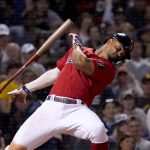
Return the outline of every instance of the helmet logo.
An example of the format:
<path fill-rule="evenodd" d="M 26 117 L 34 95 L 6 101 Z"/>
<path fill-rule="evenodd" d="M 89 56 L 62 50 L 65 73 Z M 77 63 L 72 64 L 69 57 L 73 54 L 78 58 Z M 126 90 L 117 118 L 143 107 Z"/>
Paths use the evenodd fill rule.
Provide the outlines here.
<path fill-rule="evenodd" d="M 116 33 L 121 36 L 126 36 L 126 34 L 124 33 Z"/>

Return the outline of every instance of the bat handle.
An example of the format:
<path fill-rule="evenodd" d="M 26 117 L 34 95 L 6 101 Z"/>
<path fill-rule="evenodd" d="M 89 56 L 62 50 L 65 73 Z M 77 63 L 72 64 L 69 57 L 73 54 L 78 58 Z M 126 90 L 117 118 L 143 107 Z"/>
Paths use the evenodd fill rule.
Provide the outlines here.
<path fill-rule="evenodd" d="M 32 56 L 30 60 L 21 67 L 16 73 L 12 75 L 0 89 L 0 93 L 2 93 L 2 92 L 10 83 L 11 82 L 25 69 L 30 63 L 31 65 L 31 61 L 32 62 L 38 58 L 40 56 L 36 54 Z"/>

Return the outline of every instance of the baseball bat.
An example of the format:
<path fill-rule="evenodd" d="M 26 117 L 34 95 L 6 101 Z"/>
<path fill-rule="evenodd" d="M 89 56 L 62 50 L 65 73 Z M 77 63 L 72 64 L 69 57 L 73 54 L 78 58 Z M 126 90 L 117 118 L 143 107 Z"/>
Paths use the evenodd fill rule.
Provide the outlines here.
<path fill-rule="evenodd" d="M 26 67 L 38 58 L 57 40 L 65 33 L 67 32 L 67 30 L 71 28 L 73 24 L 73 22 L 69 19 L 67 19 L 52 35 L 47 39 L 37 51 L 23 66 L 19 69 L 18 70 L 11 78 L 10 76 L 10 80 L 9 78 L 6 83 L 0 88 L 0 94 L 9 84 L 9 83 L 13 81 Z"/>

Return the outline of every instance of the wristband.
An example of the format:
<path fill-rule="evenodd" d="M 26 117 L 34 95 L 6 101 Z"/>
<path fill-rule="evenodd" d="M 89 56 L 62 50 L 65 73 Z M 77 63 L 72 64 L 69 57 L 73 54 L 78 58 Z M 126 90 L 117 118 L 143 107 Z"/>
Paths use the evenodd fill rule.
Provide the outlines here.
<path fill-rule="evenodd" d="M 31 94 L 31 91 L 24 85 L 23 87 L 22 85 L 22 90 L 24 90 L 27 94 Z"/>
<path fill-rule="evenodd" d="M 81 46 L 82 44 L 79 39 L 75 38 L 77 39 L 74 39 L 74 46 L 78 45 Z"/>

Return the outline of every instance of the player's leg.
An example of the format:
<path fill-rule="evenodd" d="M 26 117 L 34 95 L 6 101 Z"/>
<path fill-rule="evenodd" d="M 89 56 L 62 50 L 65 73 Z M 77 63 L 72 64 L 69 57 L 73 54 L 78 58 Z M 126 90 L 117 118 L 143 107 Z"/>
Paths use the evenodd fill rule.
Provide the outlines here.
<path fill-rule="evenodd" d="M 9 146 L 10 145 L 6 146 L 5 150 L 8 150 Z"/>
<path fill-rule="evenodd" d="M 108 138 L 106 133 L 107 131 L 104 126 L 104 125 L 97 115 L 87 107 L 85 106 L 81 106 L 78 108 L 75 109 L 77 110 L 72 110 L 72 113 L 66 117 L 65 118 L 63 121 L 63 123 L 65 127 L 65 131 L 64 132 L 70 135 L 72 135 L 79 138 L 85 139 L 89 139 L 92 143 L 91 149 L 94 150 L 108 150 Z"/>
<path fill-rule="evenodd" d="M 60 107 L 53 102 L 51 101 L 45 101 L 42 105 L 42 106 L 37 109 L 27 120 L 20 128 L 16 134 L 8 149 L 9 150 L 32 150 L 38 147 L 44 143 L 53 136 L 57 134 L 57 129 L 58 121 L 60 117 L 60 114 L 57 114 L 59 110 Z"/>

